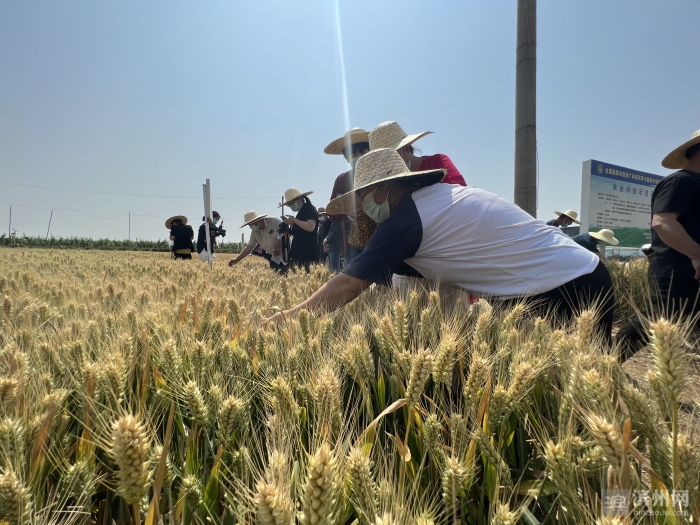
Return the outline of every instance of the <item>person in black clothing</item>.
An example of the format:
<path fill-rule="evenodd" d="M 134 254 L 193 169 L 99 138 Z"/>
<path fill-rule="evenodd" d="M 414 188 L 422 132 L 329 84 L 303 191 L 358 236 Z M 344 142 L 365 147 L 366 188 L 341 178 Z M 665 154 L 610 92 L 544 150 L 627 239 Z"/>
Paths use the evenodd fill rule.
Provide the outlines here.
<path fill-rule="evenodd" d="M 581 224 L 577 219 L 578 213 L 572 210 L 568 210 L 562 213 L 562 212 L 555 211 L 555 213 L 558 217 L 556 219 L 552 219 L 546 222 L 547 225 L 557 227 L 565 226 L 569 226 L 574 223 Z"/>
<path fill-rule="evenodd" d="M 331 221 L 328 220 L 328 215 L 324 207 L 318 207 L 319 224 L 317 238 L 319 257 L 319 261 L 321 264 L 325 264 L 328 258 L 328 252 L 324 248 L 323 242 L 328 235 L 331 227 Z"/>
<path fill-rule="evenodd" d="M 597 232 L 582 233 L 572 237 L 573 241 L 595 254 L 605 263 L 605 249 L 601 252 L 598 247 L 601 244 L 606 243 L 615 246 L 619 244 L 619 242 L 614 236 L 614 231 L 607 229 L 602 229 Z"/>
<path fill-rule="evenodd" d="M 659 316 L 696 320 L 700 310 L 698 298 L 700 288 L 700 129 L 691 138 L 664 158 L 661 166 L 680 170 L 668 176 L 658 184 L 652 195 L 652 239 L 648 273 L 652 296 L 652 312 L 645 317 Z M 617 335 L 622 360 L 627 359 L 649 342 L 645 324 L 637 317 L 621 329 Z"/>
<path fill-rule="evenodd" d="M 208 259 L 207 258 L 205 250 L 207 249 L 205 224 L 209 223 L 210 237 L 210 243 L 209 252 L 214 257 L 215 238 L 220 235 L 216 227 L 221 218 L 219 213 L 216 211 L 212 211 L 213 221 L 213 225 L 210 219 L 203 217 L 202 220 L 205 221 L 199 228 L 197 242 L 197 251 L 203 261 Z"/>
<path fill-rule="evenodd" d="M 285 193 L 285 200 L 280 206 L 289 206 L 296 216 L 289 216 L 283 221 L 291 227 L 291 234 L 293 238 L 290 250 L 290 261 L 297 268 L 304 267 L 308 274 L 311 264 L 318 262 L 318 242 L 317 238 L 318 220 L 318 212 L 307 196 L 314 192 L 301 193 L 295 188 L 289 188 Z"/>
<path fill-rule="evenodd" d="M 175 216 L 168 219 L 165 223 L 166 228 L 170 229 L 170 240 L 173 241 L 172 250 L 175 259 L 192 259 L 192 253 L 194 249 L 192 241 L 194 238 L 194 233 L 192 227 L 187 224 L 187 217 L 183 216 Z"/>

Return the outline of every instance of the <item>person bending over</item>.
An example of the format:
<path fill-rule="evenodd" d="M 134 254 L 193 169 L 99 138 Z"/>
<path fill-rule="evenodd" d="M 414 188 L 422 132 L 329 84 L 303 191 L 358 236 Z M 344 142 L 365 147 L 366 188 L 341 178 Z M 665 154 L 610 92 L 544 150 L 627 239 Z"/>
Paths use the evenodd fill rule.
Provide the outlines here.
<path fill-rule="evenodd" d="M 301 309 L 332 311 L 350 302 L 373 283 L 387 284 L 395 267 L 404 260 L 427 278 L 450 283 L 480 297 L 507 302 L 521 299 L 531 301 L 537 311 L 552 311 L 565 320 L 592 306 L 599 306 L 599 328 L 608 343 L 611 338 L 614 303 L 612 280 L 604 264 L 593 254 L 579 246 L 563 233 L 532 217 L 515 205 L 498 196 L 477 188 L 438 183 L 444 176 L 444 170 L 410 172 L 399 154 L 394 149 L 377 149 L 366 154 L 357 161 L 354 189 L 329 203 L 328 213 L 344 213 L 361 207 L 379 226 L 364 250 L 344 272 L 328 281 L 304 302 L 268 318 L 265 322 L 278 322 Z"/>
<path fill-rule="evenodd" d="M 251 211 L 244 214 L 244 223 L 241 227 L 249 226 L 251 230 L 251 235 L 248 243 L 238 256 L 230 260 L 228 264 L 231 267 L 238 263 L 254 251 L 256 246 L 260 246 L 262 250 L 261 254 L 269 263 L 271 269 L 280 272 L 284 270 L 285 266 L 281 260 L 282 248 L 282 243 L 281 236 L 278 232 L 278 228 L 282 220 L 265 215 L 261 215 L 254 211 Z"/>

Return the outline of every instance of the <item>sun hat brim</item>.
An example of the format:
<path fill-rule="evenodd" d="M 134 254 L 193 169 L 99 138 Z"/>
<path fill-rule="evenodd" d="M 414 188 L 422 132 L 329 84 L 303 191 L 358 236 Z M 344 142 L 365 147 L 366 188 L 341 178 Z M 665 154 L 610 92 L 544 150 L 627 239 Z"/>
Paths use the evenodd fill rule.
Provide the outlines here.
<path fill-rule="evenodd" d="M 619 240 L 614 237 L 610 239 L 606 238 L 603 236 L 598 233 L 600 232 L 589 232 L 590 236 L 600 240 L 614 246 L 619 244 Z"/>
<path fill-rule="evenodd" d="M 324 153 L 332 155 L 340 155 L 343 153 L 343 149 L 348 145 L 348 139 L 350 144 L 350 145 L 363 142 L 369 143 L 369 132 L 365 131 L 358 131 L 350 134 L 349 138 L 344 136 L 333 141 L 324 149 Z"/>
<path fill-rule="evenodd" d="M 280 205 L 277 207 L 280 208 L 283 206 L 288 206 L 290 202 L 299 198 L 307 196 L 313 193 L 313 191 L 309 191 L 309 192 L 302 193 L 295 197 L 289 201 L 284 202 Z"/>
<path fill-rule="evenodd" d="M 398 150 L 408 145 L 413 143 L 427 135 L 434 133 L 430 131 L 418 133 L 416 134 L 408 135 L 399 142 L 395 149 Z"/>
<path fill-rule="evenodd" d="M 252 223 L 264 218 L 268 217 L 268 214 L 262 214 L 264 215 L 259 215 L 249 221 L 244 223 L 240 228 L 242 228 Z"/>
<path fill-rule="evenodd" d="M 661 163 L 664 168 L 673 169 L 683 169 L 687 166 L 688 160 L 685 156 L 686 151 L 691 147 L 699 143 L 700 143 L 700 135 L 692 138 L 671 152 L 663 159 Z"/>
<path fill-rule="evenodd" d="M 570 219 L 576 224 L 581 225 L 581 222 L 566 214 L 562 212 L 556 211 L 555 210 L 555 214 L 558 216 L 564 215 L 564 216 L 569 218 Z"/>
<path fill-rule="evenodd" d="M 187 217 L 179 215 L 171 217 L 165 221 L 165 227 L 169 229 L 173 228 L 172 227 L 172 222 L 177 219 L 179 219 L 182 221 L 183 225 L 186 225 L 188 221 Z"/>
<path fill-rule="evenodd" d="M 417 179 L 417 182 L 426 182 L 426 184 L 441 182 L 447 171 L 443 169 L 414 172 L 404 172 L 388 177 L 366 183 L 330 201 L 326 209 L 327 213 L 333 215 L 344 214 L 358 210 L 362 207 L 362 200 L 356 197 L 356 192 L 374 185 L 378 185 L 384 182 L 391 181 L 398 179 Z"/>

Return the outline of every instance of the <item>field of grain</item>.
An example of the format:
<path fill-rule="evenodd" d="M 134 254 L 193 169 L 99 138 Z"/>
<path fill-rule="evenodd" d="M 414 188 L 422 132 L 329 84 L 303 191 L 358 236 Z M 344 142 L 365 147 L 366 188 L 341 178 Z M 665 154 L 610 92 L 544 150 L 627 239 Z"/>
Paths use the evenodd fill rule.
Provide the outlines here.
<path fill-rule="evenodd" d="M 250 258 L 230 270 L 220 257 L 211 273 L 200 261 L 172 261 L 167 254 L 0 249 L 0 522 L 31 524 L 381 524 L 696 523 L 700 514 L 698 495 L 699 452 L 692 429 L 694 416 L 679 418 L 679 398 L 684 392 L 688 358 L 687 328 L 661 320 L 653 325 L 652 355 L 645 381 L 633 381 L 593 336 L 594 312 L 583 312 L 571 327 L 551 327 L 547 320 L 530 318 L 521 306 L 497 315 L 484 302 L 469 311 L 441 303 L 437 294 L 418 290 L 403 298 L 377 287 L 330 317 L 307 312 L 281 326 L 261 326 L 262 318 L 305 299 L 331 275 L 324 269 L 278 278 L 260 258 Z M 619 305 L 631 312 L 623 297 L 643 302 L 643 269 L 612 267 L 621 295 Z M 616 517 L 604 516 L 604 490 L 617 489 L 632 495 Z"/>

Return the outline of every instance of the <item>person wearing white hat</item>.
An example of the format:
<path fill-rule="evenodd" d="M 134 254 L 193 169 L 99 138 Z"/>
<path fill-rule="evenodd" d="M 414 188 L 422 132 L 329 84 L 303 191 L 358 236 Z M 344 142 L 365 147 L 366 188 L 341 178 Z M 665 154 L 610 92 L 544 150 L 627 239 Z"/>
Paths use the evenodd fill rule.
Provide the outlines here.
<path fill-rule="evenodd" d="M 551 309 L 560 317 L 568 320 L 582 310 L 599 303 L 599 328 L 606 341 L 611 339 L 614 304 L 613 282 L 605 266 L 596 256 L 579 246 L 563 233 L 530 216 L 514 204 L 481 189 L 439 183 L 445 175 L 444 170 L 409 172 L 403 159 L 392 149 L 378 149 L 365 154 L 357 163 L 353 190 L 330 202 L 326 209 L 331 213 L 341 213 L 361 207 L 379 226 L 362 253 L 343 272 L 326 283 L 307 300 L 288 311 L 279 312 L 265 322 L 278 322 L 302 309 L 334 310 L 352 300 L 373 283 L 387 284 L 395 267 L 404 260 L 428 279 L 450 283 L 478 296 L 505 301 L 528 299 L 533 301 L 533 311 Z"/>
<path fill-rule="evenodd" d="M 334 140 L 324 149 L 324 153 L 332 155 L 343 155 L 352 169 L 339 175 L 335 180 L 331 195 L 331 200 L 351 190 L 353 186 L 353 181 L 355 164 L 360 157 L 369 151 L 369 132 L 361 128 L 351 128 L 344 136 Z M 346 266 L 361 252 L 376 228 L 376 224 L 361 210 L 347 214 L 329 214 L 330 221 L 340 223 L 340 228 L 342 253 Z"/>
<path fill-rule="evenodd" d="M 170 230 L 170 234 L 169 238 L 172 243 L 171 249 L 175 259 L 192 259 L 192 253 L 194 249 L 193 241 L 194 237 L 194 232 L 191 226 L 187 225 L 188 220 L 186 216 L 179 215 L 169 218 L 165 223 L 166 228 Z"/>
<path fill-rule="evenodd" d="M 568 210 L 564 212 L 554 211 L 558 218 L 552 219 L 546 222 L 547 225 L 557 227 L 568 226 L 574 223 L 579 225 L 581 224 L 577 219 L 578 215 L 576 211 L 572 210 Z"/>
<path fill-rule="evenodd" d="M 653 192 L 651 202 L 652 253 L 649 257 L 649 280 L 652 293 L 652 312 L 646 316 L 652 318 L 662 313 L 665 317 L 678 316 L 695 321 L 700 313 L 700 129 L 690 138 L 667 155 L 662 162 L 662 167 L 679 170 L 667 176 L 657 185 Z M 621 359 L 625 360 L 648 343 L 647 331 L 638 317 L 618 331 L 617 340 L 620 344 Z"/>
<path fill-rule="evenodd" d="M 318 247 L 317 232 L 319 221 L 318 213 L 308 197 L 313 191 L 302 193 L 297 188 L 290 188 L 285 191 L 283 203 L 278 207 L 289 206 L 296 216 L 287 216 L 283 222 L 290 226 L 292 241 L 290 251 L 290 263 L 297 268 L 303 267 L 308 274 L 311 264 L 318 262 Z"/>
<path fill-rule="evenodd" d="M 446 169 L 446 174 L 441 182 L 449 184 L 467 185 L 464 178 L 447 155 L 441 154 L 436 154 L 429 156 L 416 156 L 413 143 L 427 135 L 434 132 L 427 131 L 409 135 L 401 127 L 396 121 L 386 121 L 376 126 L 369 134 L 369 141 L 370 151 L 376 149 L 387 148 L 396 150 L 405 162 L 409 170 L 413 172 L 437 169 Z"/>
<path fill-rule="evenodd" d="M 268 260 L 271 269 L 278 271 L 283 271 L 285 264 L 281 259 L 282 251 L 282 240 L 278 232 L 278 228 L 282 221 L 274 217 L 268 217 L 266 214 L 262 215 L 254 211 L 250 211 L 244 214 L 244 223 L 241 227 L 249 226 L 251 230 L 251 234 L 248 243 L 238 256 L 230 260 L 228 264 L 231 267 L 238 263 L 250 254 L 251 254 L 258 244 L 262 250 L 262 256 Z"/>
<path fill-rule="evenodd" d="M 597 232 L 591 232 L 579 234 L 572 237 L 573 241 L 595 254 L 603 261 L 605 261 L 604 249 L 602 253 L 598 247 L 601 243 L 604 243 L 615 246 L 619 244 L 619 242 L 614 236 L 614 232 L 609 229 L 602 229 Z"/>

